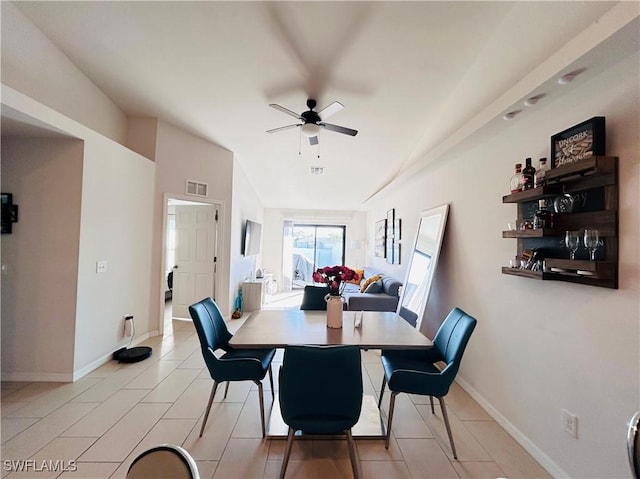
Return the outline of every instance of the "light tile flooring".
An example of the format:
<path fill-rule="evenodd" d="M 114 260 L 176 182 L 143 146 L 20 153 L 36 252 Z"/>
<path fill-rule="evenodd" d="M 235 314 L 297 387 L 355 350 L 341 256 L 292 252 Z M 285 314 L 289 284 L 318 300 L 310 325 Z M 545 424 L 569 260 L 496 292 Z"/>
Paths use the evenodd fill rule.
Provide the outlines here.
<path fill-rule="evenodd" d="M 2 478 L 124 478 L 129 464 L 143 450 L 161 443 L 181 444 L 195 457 L 202 478 L 229 479 L 274 478 L 278 476 L 285 445 L 283 440 L 265 440 L 261 438 L 257 387 L 252 383 L 232 383 L 226 400 L 222 400 L 223 388 L 219 388 L 203 437 L 197 436 L 212 383 L 203 362 L 196 333 L 190 321 L 168 320 L 165 335 L 144 342 L 153 348 L 153 357 L 136 364 L 107 363 L 74 383 L 2 383 L 2 450 Z M 446 399 L 459 459 L 453 460 L 439 409 L 432 415 L 426 398 L 400 395 L 396 403 L 391 447 L 386 451 L 382 440 L 357 440 L 357 446 L 364 478 L 548 478 L 546 471 L 494 421 L 455 383 Z M 352 477 L 345 440 L 302 440 L 295 443 L 287 473 L 289 479 L 334 478 Z M 377 395 L 383 377 L 378 352 L 363 352 L 363 374 L 365 393 Z M 271 303 L 272 308 L 292 307 L 291 297 L 280 296 Z M 267 379 L 264 383 L 266 408 L 272 407 Z M 280 351 L 272 364 L 276 383 L 278 367 L 282 357 Z M 241 319 L 229 322 L 232 332 L 242 323 Z M 19 464 L 29 469 L 21 472 L 13 471 Z M 386 395 L 383 404 L 384 413 L 389 402 Z"/>

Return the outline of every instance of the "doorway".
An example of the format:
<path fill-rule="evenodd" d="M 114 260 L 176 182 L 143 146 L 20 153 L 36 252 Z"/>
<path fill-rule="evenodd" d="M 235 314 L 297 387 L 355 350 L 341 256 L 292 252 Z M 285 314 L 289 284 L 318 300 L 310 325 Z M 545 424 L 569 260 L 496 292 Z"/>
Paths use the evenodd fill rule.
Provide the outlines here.
<path fill-rule="evenodd" d="M 162 331 L 174 319 L 191 320 L 188 310 L 188 306 L 207 296 L 216 297 L 217 270 L 220 206 L 219 204 L 193 200 L 180 197 L 167 197 L 163 257 L 163 272 L 164 278 L 162 296 L 164 297 L 163 324 Z"/>

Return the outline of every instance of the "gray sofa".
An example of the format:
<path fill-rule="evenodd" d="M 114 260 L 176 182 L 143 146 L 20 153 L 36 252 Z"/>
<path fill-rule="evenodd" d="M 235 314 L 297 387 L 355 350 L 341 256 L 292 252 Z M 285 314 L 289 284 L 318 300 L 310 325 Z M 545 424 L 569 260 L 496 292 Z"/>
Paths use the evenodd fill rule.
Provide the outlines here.
<path fill-rule="evenodd" d="M 364 280 L 376 274 L 382 275 L 382 291 L 378 293 L 361 293 L 359 285 L 347 283 L 344 290 L 343 295 L 346 301 L 346 309 L 356 311 L 389 311 L 396 312 L 399 300 L 399 291 L 402 283 L 395 278 L 370 268 L 364 267 Z"/>

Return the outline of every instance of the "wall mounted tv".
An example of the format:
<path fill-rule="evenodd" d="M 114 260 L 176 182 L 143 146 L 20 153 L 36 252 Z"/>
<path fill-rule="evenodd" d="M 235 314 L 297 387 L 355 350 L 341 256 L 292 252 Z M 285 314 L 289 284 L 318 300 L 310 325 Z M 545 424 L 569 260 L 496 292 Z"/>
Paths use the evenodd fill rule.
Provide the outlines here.
<path fill-rule="evenodd" d="M 262 224 L 249 220 L 247 220 L 245 224 L 245 228 L 242 249 L 242 254 L 245 256 L 250 256 L 260 254 L 260 249 L 262 230 Z"/>

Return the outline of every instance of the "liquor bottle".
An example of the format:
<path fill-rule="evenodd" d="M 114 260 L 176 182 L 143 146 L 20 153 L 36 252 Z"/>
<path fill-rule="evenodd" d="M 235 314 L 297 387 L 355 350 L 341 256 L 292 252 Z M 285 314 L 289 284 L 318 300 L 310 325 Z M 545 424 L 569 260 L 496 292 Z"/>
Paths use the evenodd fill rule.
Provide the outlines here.
<path fill-rule="evenodd" d="M 521 163 L 515 163 L 515 173 L 511 178 L 510 185 L 510 189 L 511 193 L 514 193 L 522 191 L 523 183 L 523 176 L 521 171 L 522 165 Z"/>
<path fill-rule="evenodd" d="M 540 158 L 539 162 L 539 166 L 535 173 L 534 187 L 536 188 L 541 187 L 545 185 L 545 177 L 547 170 L 547 158 Z"/>
<path fill-rule="evenodd" d="M 531 158 L 526 158 L 525 163 L 526 161 L 525 167 L 522 171 L 523 179 L 523 190 L 526 190 L 534 188 L 535 174 L 536 170 L 531 163 Z"/>
<path fill-rule="evenodd" d="M 552 213 L 547 208 L 547 203 L 545 199 L 541 199 L 538 203 L 538 209 L 535 213 L 533 219 L 533 229 L 546 228 L 553 228 L 553 220 Z"/>

